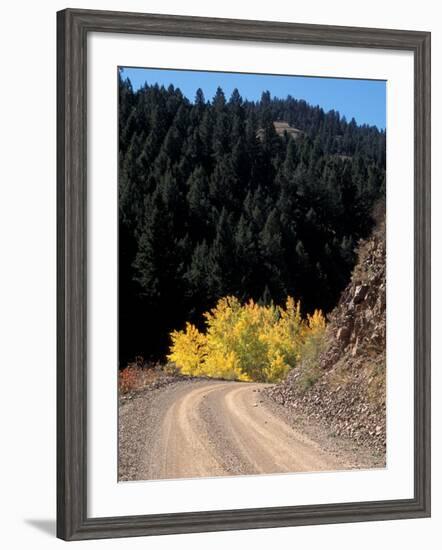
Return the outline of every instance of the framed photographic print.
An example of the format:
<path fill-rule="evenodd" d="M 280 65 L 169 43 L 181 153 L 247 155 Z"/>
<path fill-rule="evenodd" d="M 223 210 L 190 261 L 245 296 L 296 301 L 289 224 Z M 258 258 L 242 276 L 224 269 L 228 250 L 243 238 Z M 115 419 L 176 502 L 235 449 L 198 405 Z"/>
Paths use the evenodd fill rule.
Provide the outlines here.
<path fill-rule="evenodd" d="M 67 9 L 58 13 L 58 446 L 58 537 L 71 540 L 423 517 L 430 515 L 430 33 L 420 32 Z"/>

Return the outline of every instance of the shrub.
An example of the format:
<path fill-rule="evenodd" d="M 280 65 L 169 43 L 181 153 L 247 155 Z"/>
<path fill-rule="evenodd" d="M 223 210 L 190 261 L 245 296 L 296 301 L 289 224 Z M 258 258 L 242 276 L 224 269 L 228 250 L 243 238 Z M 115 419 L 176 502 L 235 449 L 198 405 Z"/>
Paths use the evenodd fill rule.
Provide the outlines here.
<path fill-rule="evenodd" d="M 119 392 L 123 394 L 134 391 L 137 391 L 142 389 L 151 383 L 157 376 L 153 369 L 147 368 L 143 365 L 141 367 L 138 361 L 130 364 L 125 368 L 119 372 L 119 378 L 118 382 Z"/>
<path fill-rule="evenodd" d="M 206 339 L 204 335 L 198 331 L 198 329 L 190 323 L 186 323 L 186 327 L 184 331 L 176 331 L 172 332 L 171 337 L 172 342 L 171 351 L 168 359 L 180 367 L 182 373 L 188 375 L 198 375 L 203 374 L 202 369 L 206 352 Z"/>
<path fill-rule="evenodd" d="M 302 360 L 302 364 L 300 367 L 300 375 L 298 379 L 299 386 L 303 391 L 315 384 L 322 374 L 319 364 L 319 357 L 326 344 L 324 330 L 319 327 L 321 326 L 316 326 L 311 332 L 308 338 L 306 338 L 301 347 L 300 354 Z"/>
<path fill-rule="evenodd" d="M 326 320 L 321 312 L 317 311 L 303 319 L 301 315 L 301 304 L 288 296 L 285 307 L 275 306 L 261 306 L 252 300 L 242 305 L 237 298 L 229 296 L 219 300 L 215 308 L 204 314 L 206 326 L 205 333 L 200 332 L 192 325 L 188 323 L 184 331 L 174 331 L 171 335 L 172 343 L 168 359 L 176 364 L 184 375 L 204 375 L 217 378 L 265 382 L 278 382 L 301 361 L 307 342 L 312 338 L 323 334 Z"/>

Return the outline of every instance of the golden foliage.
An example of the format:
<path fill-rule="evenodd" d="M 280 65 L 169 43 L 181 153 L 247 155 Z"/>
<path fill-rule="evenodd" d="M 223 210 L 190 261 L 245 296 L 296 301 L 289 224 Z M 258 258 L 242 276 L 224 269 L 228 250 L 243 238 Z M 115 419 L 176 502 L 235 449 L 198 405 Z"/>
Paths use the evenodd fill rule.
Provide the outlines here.
<path fill-rule="evenodd" d="M 183 374 L 192 375 L 200 375 L 204 374 L 201 370 L 204 362 L 206 351 L 206 340 L 205 335 L 199 332 L 196 327 L 189 323 L 186 323 L 186 327 L 184 331 L 175 331 L 171 333 L 172 346 L 170 355 L 168 357 L 169 360 L 177 364 Z"/>
<path fill-rule="evenodd" d="M 252 300 L 242 305 L 236 297 L 228 296 L 219 300 L 215 308 L 205 314 L 206 332 L 201 334 L 195 326 L 188 323 L 184 331 L 174 331 L 171 335 L 172 343 L 168 359 L 176 364 L 184 375 L 202 375 L 218 378 L 248 381 L 276 382 L 284 378 L 290 369 L 295 367 L 302 359 L 302 350 L 311 337 L 322 333 L 325 328 L 325 319 L 321 311 L 317 311 L 303 319 L 301 315 L 301 303 L 288 296 L 285 307 L 259 305 Z"/>

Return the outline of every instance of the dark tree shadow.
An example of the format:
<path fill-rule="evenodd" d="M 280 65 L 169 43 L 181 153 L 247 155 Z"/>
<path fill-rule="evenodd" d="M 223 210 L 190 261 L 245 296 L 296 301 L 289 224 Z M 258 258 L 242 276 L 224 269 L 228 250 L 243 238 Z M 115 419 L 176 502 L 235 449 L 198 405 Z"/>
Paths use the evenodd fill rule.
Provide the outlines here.
<path fill-rule="evenodd" d="M 25 523 L 39 530 L 44 533 L 56 537 L 56 523 L 55 519 L 24 519 Z"/>

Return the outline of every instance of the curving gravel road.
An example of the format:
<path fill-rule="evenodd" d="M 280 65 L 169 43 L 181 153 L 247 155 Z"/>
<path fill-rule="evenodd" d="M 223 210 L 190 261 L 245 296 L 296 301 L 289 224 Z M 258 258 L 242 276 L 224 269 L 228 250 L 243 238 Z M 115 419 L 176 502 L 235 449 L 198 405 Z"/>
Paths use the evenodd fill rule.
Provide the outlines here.
<path fill-rule="evenodd" d="M 178 383 L 149 396 L 139 395 L 130 406 L 124 405 L 120 411 L 120 480 L 165 479 L 277 473 L 342 469 L 346 467 L 336 456 L 327 452 L 305 435 L 297 431 L 286 422 L 283 417 L 275 412 L 261 393 L 264 384 L 215 381 L 195 381 L 187 383 Z"/>

